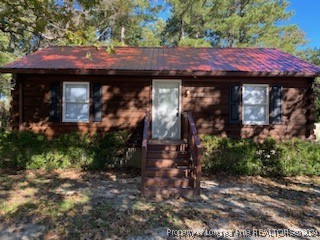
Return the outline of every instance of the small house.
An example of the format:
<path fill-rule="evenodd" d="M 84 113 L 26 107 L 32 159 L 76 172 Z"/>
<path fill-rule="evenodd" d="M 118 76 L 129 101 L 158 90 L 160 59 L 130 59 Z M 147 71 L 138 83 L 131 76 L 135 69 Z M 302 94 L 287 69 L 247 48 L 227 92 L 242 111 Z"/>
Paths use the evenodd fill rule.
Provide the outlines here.
<path fill-rule="evenodd" d="M 258 140 L 270 137 L 280 140 L 295 137 L 312 140 L 315 119 L 314 96 L 312 86 L 315 79 L 320 73 L 320 68 L 293 56 L 276 49 L 264 48 L 190 48 L 184 47 L 170 48 L 118 47 L 114 53 L 107 53 L 106 48 L 86 47 L 49 47 L 37 51 L 1 68 L 0 72 L 14 74 L 15 86 L 12 92 L 12 129 L 27 130 L 42 133 L 50 138 L 70 131 L 87 132 L 91 134 L 127 129 L 136 133 L 136 141 L 141 146 L 142 186 L 142 194 L 156 191 L 175 192 L 188 191 L 198 194 L 200 190 L 201 164 L 201 145 L 199 135 L 208 134 L 238 138 L 251 138 Z"/>

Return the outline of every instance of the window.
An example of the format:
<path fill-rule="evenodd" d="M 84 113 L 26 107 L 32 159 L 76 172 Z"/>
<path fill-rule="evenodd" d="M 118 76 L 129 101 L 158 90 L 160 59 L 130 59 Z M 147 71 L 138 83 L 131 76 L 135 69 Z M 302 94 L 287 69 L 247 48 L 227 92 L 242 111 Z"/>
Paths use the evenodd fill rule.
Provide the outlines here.
<path fill-rule="evenodd" d="M 81 82 L 64 82 L 63 87 L 63 122 L 89 122 L 89 83 Z"/>
<path fill-rule="evenodd" d="M 269 113 L 268 98 L 269 100 L 268 94 L 269 86 L 265 84 L 260 84 L 254 85 L 248 84 L 244 84 L 243 87 L 243 114 L 242 119 L 243 117 L 243 124 L 260 125 L 264 125 L 269 124 Z"/>

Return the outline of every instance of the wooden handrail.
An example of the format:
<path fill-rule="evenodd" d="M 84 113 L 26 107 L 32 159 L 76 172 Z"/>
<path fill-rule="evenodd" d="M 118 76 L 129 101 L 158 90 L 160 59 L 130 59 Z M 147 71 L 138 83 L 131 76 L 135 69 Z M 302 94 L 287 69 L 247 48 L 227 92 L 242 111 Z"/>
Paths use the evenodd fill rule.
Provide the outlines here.
<path fill-rule="evenodd" d="M 185 126 L 186 130 L 187 137 L 189 145 L 189 147 L 192 159 L 192 164 L 195 169 L 194 173 L 195 187 L 195 194 L 198 195 L 200 194 L 200 187 L 202 171 L 201 163 L 202 147 L 200 139 L 198 135 L 198 134 L 194 120 L 190 111 L 186 113 L 187 122 L 187 126 Z"/>
<path fill-rule="evenodd" d="M 191 112 L 188 112 L 187 114 L 189 126 L 190 129 L 194 138 L 196 146 L 199 147 L 201 147 L 201 142 L 197 132 L 196 126 L 194 122 L 194 120 L 192 116 Z"/>
<path fill-rule="evenodd" d="M 147 158 L 147 152 L 148 142 L 150 130 L 149 131 L 150 125 L 150 114 L 147 110 L 146 115 L 144 121 L 143 133 L 142 140 L 141 159 L 141 193 L 142 197 L 144 195 L 145 185 L 145 174 Z"/>

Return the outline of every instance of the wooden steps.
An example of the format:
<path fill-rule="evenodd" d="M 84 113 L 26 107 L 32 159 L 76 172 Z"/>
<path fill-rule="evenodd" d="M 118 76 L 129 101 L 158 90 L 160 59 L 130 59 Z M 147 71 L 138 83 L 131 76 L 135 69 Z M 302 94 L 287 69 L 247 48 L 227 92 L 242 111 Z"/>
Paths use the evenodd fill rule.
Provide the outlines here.
<path fill-rule="evenodd" d="M 157 187 L 164 188 L 162 187 L 177 188 L 186 188 L 190 187 L 191 181 L 189 178 L 180 177 L 147 177 L 145 181 L 145 186 L 148 187 Z"/>
<path fill-rule="evenodd" d="M 180 151 L 174 150 L 176 151 L 162 150 L 159 151 L 149 150 L 147 154 L 147 157 L 153 159 L 183 159 L 188 158 L 190 157 L 190 153 L 186 151 Z"/>
<path fill-rule="evenodd" d="M 192 177 L 192 171 L 193 169 L 190 158 L 190 154 L 187 142 L 182 140 L 172 140 L 174 141 L 166 140 L 162 141 L 158 140 L 149 140 L 147 144 L 146 164 L 142 186 L 143 190 L 143 195 L 148 196 L 159 195 L 163 196 L 174 195 L 192 196 L 194 191 L 194 180 Z"/>
<path fill-rule="evenodd" d="M 151 139 L 151 114 L 147 111 L 144 120 L 141 154 L 141 196 L 152 196 L 157 195 L 164 196 L 177 194 L 190 197 L 196 195 L 200 195 L 201 169 L 201 159 L 202 149 L 201 142 L 196 129 L 196 125 L 190 112 L 184 112 L 182 115 L 181 127 L 183 140 L 157 140 Z"/>
<path fill-rule="evenodd" d="M 148 170 L 148 167 L 167 168 L 177 168 L 180 166 L 188 166 L 189 164 L 189 160 L 187 159 L 147 159 L 147 163 L 146 165 Z"/>
<path fill-rule="evenodd" d="M 160 169 L 156 167 L 149 167 L 148 169 L 147 167 L 146 174 L 145 172 L 146 177 L 164 177 L 168 178 L 175 177 L 187 177 L 188 175 L 186 169 L 172 168 L 160 168 Z"/>

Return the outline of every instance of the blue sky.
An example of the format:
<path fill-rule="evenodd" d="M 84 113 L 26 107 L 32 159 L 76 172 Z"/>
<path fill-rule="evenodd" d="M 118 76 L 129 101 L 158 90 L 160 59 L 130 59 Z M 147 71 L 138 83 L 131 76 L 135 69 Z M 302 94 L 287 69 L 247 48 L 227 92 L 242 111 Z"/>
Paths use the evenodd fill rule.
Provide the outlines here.
<path fill-rule="evenodd" d="M 306 34 L 306 38 L 310 41 L 309 46 L 311 47 L 315 47 L 319 48 L 320 46 L 320 0 L 290 0 L 291 4 L 288 10 L 293 10 L 296 14 L 291 18 L 290 23 L 296 23 Z"/>

